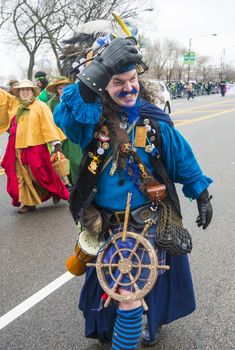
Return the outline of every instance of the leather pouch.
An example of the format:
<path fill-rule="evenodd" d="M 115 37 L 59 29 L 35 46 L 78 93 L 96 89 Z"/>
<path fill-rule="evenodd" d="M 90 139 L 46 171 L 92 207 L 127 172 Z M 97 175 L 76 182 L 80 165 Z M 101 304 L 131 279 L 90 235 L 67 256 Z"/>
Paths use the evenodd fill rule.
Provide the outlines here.
<path fill-rule="evenodd" d="M 158 214 L 157 210 L 152 210 L 151 208 L 151 204 L 149 203 L 141 207 L 131 211 L 130 218 L 130 224 L 135 228 L 141 228 L 150 220 L 157 221 L 158 215 Z"/>
<path fill-rule="evenodd" d="M 147 186 L 147 193 L 149 200 L 156 203 L 160 201 L 161 201 L 166 198 L 167 194 L 166 187 L 164 184 L 152 184 Z"/>

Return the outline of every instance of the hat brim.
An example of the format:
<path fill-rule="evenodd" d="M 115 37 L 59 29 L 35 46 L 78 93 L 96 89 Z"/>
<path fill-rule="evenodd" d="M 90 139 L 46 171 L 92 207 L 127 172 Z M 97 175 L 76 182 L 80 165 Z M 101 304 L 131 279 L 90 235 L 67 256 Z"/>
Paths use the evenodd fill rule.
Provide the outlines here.
<path fill-rule="evenodd" d="M 39 87 L 35 86 L 24 86 L 26 87 L 20 86 L 22 87 L 15 87 L 11 89 L 11 93 L 17 96 L 19 96 L 19 92 L 20 92 L 19 90 L 23 88 L 31 88 L 33 90 L 34 94 L 36 97 L 39 96 L 41 91 Z"/>
<path fill-rule="evenodd" d="M 50 93 L 56 93 L 57 91 L 57 87 L 60 85 L 69 85 L 73 83 L 67 80 L 60 80 L 62 81 L 54 82 L 53 82 L 49 84 L 48 85 L 46 88 L 46 90 Z"/>

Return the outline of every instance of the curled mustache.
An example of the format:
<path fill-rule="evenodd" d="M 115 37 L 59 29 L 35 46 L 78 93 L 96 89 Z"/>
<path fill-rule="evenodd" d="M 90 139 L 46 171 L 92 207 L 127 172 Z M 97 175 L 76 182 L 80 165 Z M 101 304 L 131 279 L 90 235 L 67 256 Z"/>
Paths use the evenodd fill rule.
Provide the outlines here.
<path fill-rule="evenodd" d="M 125 91 L 121 91 L 118 95 L 119 99 L 121 97 L 125 97 L 129 94 L 138 94 L 139 91 L 134 88 L 131 88 L 133 89 L 129 92 Z"/>

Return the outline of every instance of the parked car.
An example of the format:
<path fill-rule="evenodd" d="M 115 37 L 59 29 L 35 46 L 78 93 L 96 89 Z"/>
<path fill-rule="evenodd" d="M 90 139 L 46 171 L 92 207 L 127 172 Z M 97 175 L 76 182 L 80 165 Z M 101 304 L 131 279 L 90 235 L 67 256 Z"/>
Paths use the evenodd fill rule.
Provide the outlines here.
<path fill-rule="evenodd" d="M 154 85 L 154 89 L 156 92 L 156 105 L 167 113 L 170 114 L 172 110 L 171 99 L 170 94 L 164 82 L 159 80 L 150 80 L 150 82 Z"/>

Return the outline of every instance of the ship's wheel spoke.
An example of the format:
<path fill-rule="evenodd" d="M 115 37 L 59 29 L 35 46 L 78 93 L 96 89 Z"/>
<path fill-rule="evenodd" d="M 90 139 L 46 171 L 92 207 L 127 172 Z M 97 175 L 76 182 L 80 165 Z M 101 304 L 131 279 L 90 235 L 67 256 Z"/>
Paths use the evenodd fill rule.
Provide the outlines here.
<path fill-rule="evenodd" d="M 135 246 L 134 246 L 132 251 L 129 257 L 129 259 L 132 259 L 137 250 L 139 246 L 140 242 L 136 241 Z"/>
<path fill-rule="evenodd" d="M 111 263 L 101 263 L 100 266 L 102 268 L 108 267 L 109 269 L 109 267 L 114 268 L 118 267 L 118 264 L 113 263 L 109 264 Z"/>
<path fill-rule="evenodd" d="M 113 242 L 113 243 L 115 247 L 117 252 L 121 259 L 123 259 L 123 257 L 122 253 L 119 248 L 116 241 Z"/>

